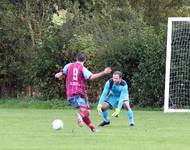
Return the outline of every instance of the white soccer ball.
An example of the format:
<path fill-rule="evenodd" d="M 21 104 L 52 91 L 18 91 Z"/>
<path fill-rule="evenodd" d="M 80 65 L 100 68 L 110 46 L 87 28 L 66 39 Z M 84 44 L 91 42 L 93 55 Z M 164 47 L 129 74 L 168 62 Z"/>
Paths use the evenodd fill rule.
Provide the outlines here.
<path fill-rule="evenodd" d="M 57 119 L 53 121 L 52 124 L 52 128 L 56 130 L 62 129 L 63 128 L 63 124 L 62 120 L 58 119 Z"/>

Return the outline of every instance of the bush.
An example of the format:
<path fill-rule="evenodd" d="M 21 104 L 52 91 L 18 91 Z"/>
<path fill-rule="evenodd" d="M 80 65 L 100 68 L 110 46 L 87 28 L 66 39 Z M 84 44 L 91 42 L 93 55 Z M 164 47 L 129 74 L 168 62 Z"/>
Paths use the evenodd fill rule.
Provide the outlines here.
<path fill-rule="evenodd" d="M 117 37 L 117 40 L 111 42 L 108 50 L 101 54 L 102 56 L 102 60 L 113 67 L 113 70 L 119 70 L 123 72 L 123 79 L 127 81 L 129 88 L 130 97 L 132 101 L 132 103 L 137 104 L 141 106 L 161 106 L 163 103 L 164 88 L 165 54 L 165 33 L 161 32 L 158 36 L 155 32 L 151 27 L 147 27 L 142 24 L 142 26 L 139 25 L 139 23 L 135 26 L 138 28 L 133 28 L 133 30 L 129 30 L 131 26 L 135 25 L 126 23 L 126 32 L 127 33 L 125 37 Z"/>

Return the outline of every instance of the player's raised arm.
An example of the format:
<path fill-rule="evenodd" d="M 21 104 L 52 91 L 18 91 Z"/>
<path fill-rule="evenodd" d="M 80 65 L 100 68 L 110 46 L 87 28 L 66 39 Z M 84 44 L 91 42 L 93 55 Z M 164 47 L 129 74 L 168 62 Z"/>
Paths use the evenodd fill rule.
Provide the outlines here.
<path fill-rule="evenodd" d="M 107 67 L 104 69 L 105 70 L 98 73 L 92 74 L 89 79 L 89 80 L 93 80 L 97 78 L 101 77 L 107 74 L 111 73 L 112 69 L 109 67 Z"/>

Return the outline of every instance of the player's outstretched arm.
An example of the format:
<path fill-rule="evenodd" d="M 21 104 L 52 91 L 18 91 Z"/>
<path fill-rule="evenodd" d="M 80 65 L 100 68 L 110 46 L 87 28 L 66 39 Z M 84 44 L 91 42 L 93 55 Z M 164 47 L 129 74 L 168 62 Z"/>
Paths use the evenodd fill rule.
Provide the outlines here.
<path fill-rule="evenodd" d="M 110 67 L 106 67 L 104 70 L 104 71 L 97 73 L 91 75 L 89 79 L 89 80 L 93 80 L 97 78 L 101 77 L 107 74 L 111 73 L 112 69 Z"/>
<path fill-rule="evenodd" d="M 108 92 L 109 94 L 109 89 L 110 85 L 109 81 L 107 81 L 104 87 L 104 89 L 102 93 L 97 106 L 97 110 L 100 115 L 102 112 L 102 106 L 104 102 L 107 98 Z"/>
<path fill-rule="evenodd" d="M 55 74 L 55 78 L 62 79 L 64 75 L 63 72 L 59 72 Z"/>

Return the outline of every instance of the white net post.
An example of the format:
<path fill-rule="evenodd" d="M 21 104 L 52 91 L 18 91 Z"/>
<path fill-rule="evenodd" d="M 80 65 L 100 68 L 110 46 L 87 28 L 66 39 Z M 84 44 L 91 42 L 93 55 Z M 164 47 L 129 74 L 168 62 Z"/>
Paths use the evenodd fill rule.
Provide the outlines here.
<path fill-rule="evenodd" d="M 190 17 L 170 17 L 172 18 L 168 18 L 168 24 L 167 41 L 167 45 L 166 64 L 165 87 L 164 113 L 165 112 L 190 112 Z"/>

